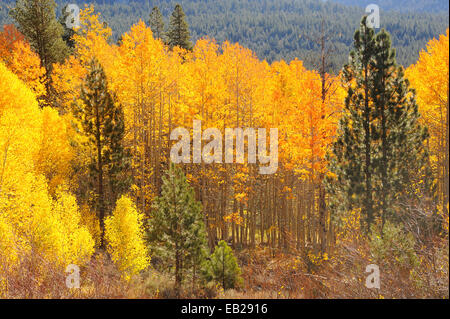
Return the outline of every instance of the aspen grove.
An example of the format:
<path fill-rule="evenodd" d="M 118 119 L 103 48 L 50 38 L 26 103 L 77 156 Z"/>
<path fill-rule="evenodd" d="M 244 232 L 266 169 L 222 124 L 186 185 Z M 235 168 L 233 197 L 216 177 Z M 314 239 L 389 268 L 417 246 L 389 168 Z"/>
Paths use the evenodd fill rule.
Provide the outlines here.
<path fill-rule="evenodd" d="M 0 33 L 0 298 L 93 298 L 97 297 L 164 298 L 189 296 L 228 298 L 397 298 L 448 297 L 449 165 L 448 127 L 449 57 L 449 31 L 430 40 L 417 62 L 405 69 L 397 64 L 389 33 L 368 27 L 364 16 L 349 50 L 350 61 L 336 75 L 327 69 L 324 47 L 318 69 L 307 69 L 300 59 L 267 63 L 241 44 L 204 37 L 192 44 L 181 6 L 175 8 L 166 33 L 159 9 L 148 12 L 151 22 L 139 21 L 115 43 L 111 39 L 112 31 L 91 5 L 80 10 L 80 26 L 74 29 L 69 41 L 63 41 L 64 30 L 53 15 L 47 16 L 48 26 L 38 26 L 32 14 L 34 0 L 19 0 L 14 14 L 16 25 L 5 25 Z M 228 129 L 258 132 L 257 144 L 264 154 L 250 151 L 251 137 L 239 139 L 246 161 L 225 160 L 239 155 L 226 144 Z M 365 288 L 366 265 L 377 264 L 383 273 L 380 290 Z M 81 289 L 67 289 L 65 267 L 75 265 L 81 269 Z M 176 129 L 180 127 L 189 147 L 172 151 L 179 141 Z M 39 40 L 30 37 L 33 27 L 47 30 Z M 203 135 L 195 136 L 194 126 L 200 123 Z M 174 153 L 188 159 L 173 163 Z M 277 141 L 277 151 L 268 144 Z M 216 139 L 219 143 L 205 147 Z"/>

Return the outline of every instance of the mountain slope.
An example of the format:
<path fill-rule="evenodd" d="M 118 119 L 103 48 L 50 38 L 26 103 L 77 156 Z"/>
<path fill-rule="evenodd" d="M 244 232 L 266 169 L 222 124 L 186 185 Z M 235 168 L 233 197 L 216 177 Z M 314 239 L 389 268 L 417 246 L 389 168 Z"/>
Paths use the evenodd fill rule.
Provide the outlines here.
<path fill-rule="evenodd" d="M 402 12 L 419 12 L 440 13 L 444 13 L 448 12 L 449 8 L 448 0 L 375 0 L 332 0 L 333 2 L 340 3 L 346 5 L 365 7 L 370 4 L 378 4 L 381 10 L 389 11 L 394 10 Z"/>
<path fill-rule="evenodd" d="M 225 41 L 238 42 L 242 45 L 251 49 L 262 59 L 266 59 L 270 62 L 281 59 L 290 60 L 297 58 L 303 60 L 310 69 L 317 61 L 318 45 L 316 40 L 320 34 L 321 22 L 324 18 L 327 35 L 333 47 L 332 65 L 331 70 L 338 71 L 347 60 L 349 49 L 352 43 L 353 34 L 365 12 L 364 7 L 348 6 L 330 1 L 304 0 L 182 0 L 124 1 L 102 0 L 86 2 L 94 3 L 98 11 L 113 30 L 115 40 L 133 24 L 141 19 L 147 22 L 152 6 L 159 6 L 168 24 L 168 18 L 177 2 L 181 3 L 187 16 L 193 40 L 206 36 L 214 38 L 219 42 Z M 381 26 L 391 32 L 393 40 L 393 46 L 397 48 L 398 61 L 406 66 L 416 61 L 419 52 L 431 38 L 436 37 L 443 33 L 448 26 L 448 13 L 412 13 L 384 12 L 381 16 Z M 0 24 L 6 20 L 0 17 Z M 335 0 L 351 2 L 351 0 Z M 420 1 L 412 1 L 418 5 Z"/>

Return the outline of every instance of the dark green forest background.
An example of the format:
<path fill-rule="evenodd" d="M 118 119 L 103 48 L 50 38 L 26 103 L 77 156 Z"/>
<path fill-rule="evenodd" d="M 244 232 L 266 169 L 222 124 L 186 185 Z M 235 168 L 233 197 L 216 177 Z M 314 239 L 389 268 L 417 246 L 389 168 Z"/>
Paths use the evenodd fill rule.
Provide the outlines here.
<path fill-rule="evenodd" d="M 416 61 L 420 51 L 430 39 L 444 33 L 449 24 L 448 4 L 447 0 L 305 0 L 153 0 L 116 1 L 108 0 L 90 1 L 58 0 L 58 15 L 65 3 L 77 3 L 81 8 L 84 3 L 94 3 L 96 8 L 113 31 L 113 40 L 117 41 L 121 34 L 129 30 L 130 26 L 141 19 L 148 21 L 152 7 L 158 6 L 165 18 L 166 25 L 176 3 L 180 3 L 185 11 L 190 28 L 193 42 L 206 35 L 220 42 L 227 40 L 238 43 L 253 50 L 261 59 L 265 59 L 269 62 L 282 59 L 289 61 L 297 57 L 305 62 L 307 67 L 312 68 L 316 67 L 319 49 L 318 40 L 321 34 L 321 20 L 325 21 L 325 32 L 329 40 L 327 46 L 331 48 L 330 61 L 330 70 L 338 71 L 347 60 L 349 48 L 352 43 L 353 33 L 365 11 L 365 6 L 370 3 L 379 4 L 381 11 L 381 27 L 391 32 L 393 45 L 397 50 L 398 62 L 407 67 Z M 12 22 L 8 15 L 8 8 L 14 5 L 15 0 L 0 0 L 0 25 Z"/>

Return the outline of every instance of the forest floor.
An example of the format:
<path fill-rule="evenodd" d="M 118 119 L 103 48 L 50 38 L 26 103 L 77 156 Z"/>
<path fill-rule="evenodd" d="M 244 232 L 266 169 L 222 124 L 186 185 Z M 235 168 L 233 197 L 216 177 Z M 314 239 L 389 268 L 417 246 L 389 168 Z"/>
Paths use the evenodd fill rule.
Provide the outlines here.
<path fill-rule="evenodd" d="M 220 285 L 211 283 L 201 288 L 192 285 L 192 278 L 186 278 L 180 298 L 217 299 L 286 299 L 385 298 L 399 299 L 404 298 L 449 298 L 448 260 L 439 261 L 439 271 L 435 268 L 422 269 L 414 273 L 398 267 L 388 268 L 385 264 L 381 270 L 381 289 L 368 289 L 365 284 L 368 274 L 364 272 L 370 261 L 362 258 L 360 253 L 348 247 L 346 249 L 346 257 L 333 257 L 314 264 L 305 261 L 305 255 L 275 253 L 267 247 L 256 247 L 258 248 L 235 250 L 242 271 L 243 285 L 235 289 L 223 290 Z M 100 252 L 95 255 L 85 268 L 81 269 L 81 289 L 68 289 L 66 285 L 67 274 L 35 257 L 22 259 L 21 272 L 13 276 L 8 276 L 8 287 L 7 298 L 108 298 L 171 299 L 176 298 L 173 276 L 159 271 L 156 258 L 153 266 L 128 282 L 121 279 L 120 273 L 107 255 Z M 448 257 L 448 245 L 446 249 Z"/>

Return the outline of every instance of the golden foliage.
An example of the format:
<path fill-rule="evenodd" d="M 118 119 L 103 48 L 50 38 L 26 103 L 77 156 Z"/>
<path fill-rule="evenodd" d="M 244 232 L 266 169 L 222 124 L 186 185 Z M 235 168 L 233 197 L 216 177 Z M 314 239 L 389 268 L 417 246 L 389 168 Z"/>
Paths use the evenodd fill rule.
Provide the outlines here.
<path fill-rule="evenodd" d="M 448 116 L 449 64 L 449 29 L 447 29 L 446 34 L 430 41 L 427 45 L 427 51 L 423 50 L 420 54 L 418 62 L 407 69 L 406 75 L 416 91 L 418 104 L 422 122 L 427 125 L 430 135 L 428 146 L 430 153 L 430 163 L 434 173 L 438 180 L 438 187 L 440 199 L 444 208 L 446 204 L 443 197 L 445 186 L 448 182 L 445 178 L 446 155 L 448 144 Z"/>
<path fill-rule="evenodd" d="M 7 67 L 21 79 L 33 92 L 41 105 L 44 103 L 43 97 L 46 95 L 45 70 L 41 65 L 39 56 L 34 52 L 32 50 L 30 46 L 25 40 L 22 34 L 12 25 L 6 25 L 3 32 L 0 33 L 0 60 L 3 60 Z"/>
<path fill-rule="evenodd" d="M 58 115 L 52 111 L 40 109 L 31 90 L 0 62 L 0 81 L 5 84 L 0 87 L 0 210 L 2 228 L 7 230 L 7 235 L 2 236 L 2 245 L 12 252 L 11 257 L 20 252 L 33 251 L 62 266 L 72 263 L 76 263 L 80 266 L 87 262 L 93 252 L 93 241 L 87 230 L 80 225 L 80 218 L 78 208 L 74 197 L 65 191 L 58 190 L 56 202 L 49 194 L 47 180 L 42 174 L 46 172 L 42 163 L 56 161 L 59 155 L 53 156 L 49 149 L 54 145 L 42 143 L 47 137 L 48 132 L 43 127 L 43 123 L 48 123 L 45 117 L 50 113 L 54 121 L 58 123 Z M 61 174 L 61 168 L 50 168 L 55 169 Z M 57 134 L 51 138 L 58 138 Z M 11 262 L 17 261 L 10 258 Z"/>
<path fill-rule="evenodd" d="M 95 211 L 92 211 L 87 204 L 84 204 L 81 208 L 81 224 L 85 226 L 88 230 L 94 240 L 96 249 L 100 246 L 101 240 L 101 235 L 100 222 Z"/>
<path fill-rule="evenodd" d="M 55 109 L 46 106 L 42 111 L 42 130 L 41 140 L 39 144 L 40 147 L 36 155 L 36 172 L 43 175 L 47 178 L 50 193 L 53 194 L 57 187 L 68 181 L 71 168 L 70 165 L 74 155 L 74 151 L 70 143 L 69 123 L 67 123 L 67 118 L 61 117 Z"/>
<path fill-rule="evenodd" d="M 148 267 L 150 260 L 144 238 L 143 217 L 137 210 L 130 198 L 126 196 L 122 196 L 117 202 L 116 207 L 112 215 L 105 220 L 105 238 L 108 244 L 108 251 L 111 255 L 112 259 L 122 273 L 122 277 L 126 280 L 130 280 L 133 275 L 137 274 L 142 270 Z"/>

